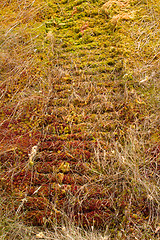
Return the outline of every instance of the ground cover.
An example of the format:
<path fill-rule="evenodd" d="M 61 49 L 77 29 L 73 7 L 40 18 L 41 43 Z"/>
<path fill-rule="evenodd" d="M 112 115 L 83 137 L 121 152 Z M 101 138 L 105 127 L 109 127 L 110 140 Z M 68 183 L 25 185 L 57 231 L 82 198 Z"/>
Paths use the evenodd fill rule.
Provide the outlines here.
<path fill-rule="evenodd" d="M 138 1 L 124 1 L 120 0 L 98 1 L 71 0 L 51 1 L 22 1 L 12 0 L 0 2 L 0 19 L 1 23 L 0 38 L 1 51 L 0 56 L 0 88 L 1 92 L 0 113 L 0 125 L 1 209 L 1 233 L 2 239 L 14 239 L 14 229 L 20 229 L 17 233 L 17 239 L 34 239 L 35 233 L 41 229 L 45 232 L 46 239 L 67 239 L 67 230 L 70 238 L 75 239 L 76 235 L 75 230 L 71 233 L 63 226 L 75 224 L 85 231 L 77 230 L 79 239 L 103 239 L 100 235 L 87 235 L 88 228 L 92 233 L 97 230 L 103 235 L 104 239 L 159 239 L 159 204 L 160 138 L 159 119 L 160 115 L 159 74 L 159 10 L 158 0 Z M 57 228 L 59 232 L 51 233 Z"/>

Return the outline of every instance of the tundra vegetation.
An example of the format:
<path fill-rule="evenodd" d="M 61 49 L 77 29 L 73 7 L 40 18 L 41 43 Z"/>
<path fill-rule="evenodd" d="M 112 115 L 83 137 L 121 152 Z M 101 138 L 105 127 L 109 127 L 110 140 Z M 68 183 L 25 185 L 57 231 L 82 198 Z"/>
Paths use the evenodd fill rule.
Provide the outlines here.
<path fill-rule="evenodd" d="M 0 0 L 0 92 L 0 206 L 0 233 L 1 239 L 83 239 L 93 240 L 128 239 L 159 239 L 160 235 L 160 181 L 160 66 L 159 62 L 160 10 L 159 0 L 22 0 Z"/>

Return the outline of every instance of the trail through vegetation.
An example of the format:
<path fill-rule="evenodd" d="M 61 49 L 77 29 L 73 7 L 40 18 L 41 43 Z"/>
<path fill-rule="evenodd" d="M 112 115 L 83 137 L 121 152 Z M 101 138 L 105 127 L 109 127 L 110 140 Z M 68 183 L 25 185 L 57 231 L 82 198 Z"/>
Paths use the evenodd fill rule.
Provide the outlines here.
<path fill-rule="evenodd" d="M 39 238 L 54 239 L 68 239 L 67 234 L 73 239 L 104 239 L 159 239 L 160 233 L 159 217 L 160 175 L 160 99 L 159 24 L 160 8 L 158 0 L 43 0 L 1 0 L 0 7 L 0 48 L 0 99 L 0 192 L 1 208 L 0 233 L 3 239 L 13 239 L 16 228 L 17 239 L 38 239 L 36 233 L 43 229 Z M 89 230 L 91 234 L 98 230 L 98 235 L 84 235 Z M 70 227 L 73 223 L 77 230 L 77 235 L 74 226 L 72 234 Z"/>

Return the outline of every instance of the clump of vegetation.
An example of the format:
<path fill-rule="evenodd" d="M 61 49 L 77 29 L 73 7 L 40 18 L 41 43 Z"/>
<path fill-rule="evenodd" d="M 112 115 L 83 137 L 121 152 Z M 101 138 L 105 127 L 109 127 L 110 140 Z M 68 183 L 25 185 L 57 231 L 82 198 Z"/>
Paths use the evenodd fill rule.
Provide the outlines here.
<path fill-rule="evenodd" d="M 1 171 L 0 188 L 1 209 L 0 232 L 2 239 L 15 239 L 15 232 L 17 239 L 54 239 L 93 239 L 159 239 L 160 234 L 159 217 L 159 200 L 160 132 L 159 117 L 160 113 L 159 56 L 159 10 L 158 0 L 138 1 L 107 0 L 87 1 L 62 0 L 58 2 L 53 0 L 18 1 L 14 0 L 9 1 L 3 0 L 0 4 L 0 19 L 1 23 L 0 38 L 1 51 L 0 56 L 0 89 L 1 93 L 0 112 L 0 167 Z"/>

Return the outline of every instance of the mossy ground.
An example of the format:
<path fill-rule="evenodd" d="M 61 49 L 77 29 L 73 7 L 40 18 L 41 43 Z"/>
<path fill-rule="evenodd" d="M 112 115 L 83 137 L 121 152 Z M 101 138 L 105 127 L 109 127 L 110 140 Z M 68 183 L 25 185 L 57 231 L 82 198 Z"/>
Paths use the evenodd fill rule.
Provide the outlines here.
<path fill-rule="evenodd" d="M 158 0 L 150 1 L 90 0 L 31 1 L 15 0 L 7 1 L 3 0 L 0 4 L 0 20 L 1 24 L 0 37 L 1 52 L 0 57 L 0 88 L 1 92 L 0 113 L 0 125 L 1 209 L 1 233 L 5 240 L 11 237 L 7 218 L 21 221 L 30 226 L 42 226 L 46 228 L 52 228 L 56 225 L 60 226 L 65 222 L 69 221 L 86 229 L 97 229 L 107 233 L 108 239 L 159 239 L 159 203 L 160 137 L 159 119 L 160 115 L 159 50 L 159 7 Z M 39 146 L 33 160 L 30 154 L 33 146 Z"/>

